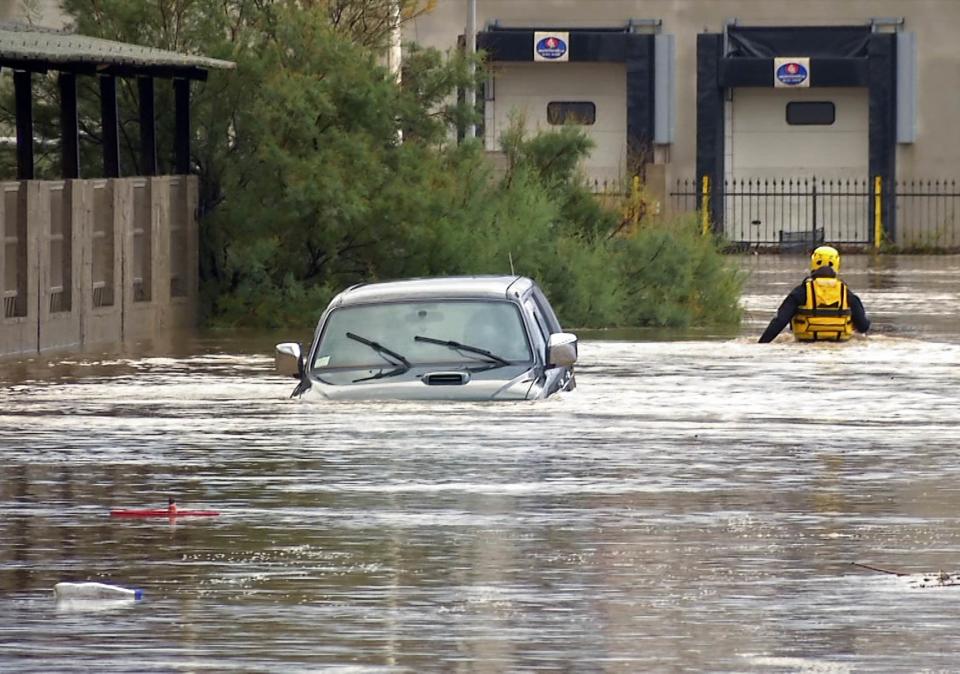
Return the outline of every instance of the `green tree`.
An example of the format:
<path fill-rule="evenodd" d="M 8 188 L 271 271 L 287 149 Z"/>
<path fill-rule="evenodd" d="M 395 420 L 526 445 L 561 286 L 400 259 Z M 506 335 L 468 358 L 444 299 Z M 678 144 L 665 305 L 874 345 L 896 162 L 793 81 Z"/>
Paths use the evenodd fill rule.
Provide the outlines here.
<path fill-rule="evenodd" d="M 354 40 L 344 39 L 326 20 L 324 9 L 274 8 L 272 26 L 256 49 L 255 75 L 258 91 L 236 114 L 236 151 L 224 173 L 223 188 L 229 196 L 211 219 L 211 238 L 221 255 L 212 288 L 218 313 L 257 316 L 273 324 L 312 316 L 330 288 L 381 275 L 403 274 L 411 269 L 410 261 L 421 257 L 425 213 L 438 211 L 438 188 L 451 186 L 449 168 L 456 152 L 447 144 L 449 125 L 462 115 L 444 102 L 451 90 L 467 82 L 468 73 L 462 57 L 441 58 L 436 52 L 411 49 L 403 85 L 398 87 L 392 75 L 379 65 L 373 52 Z"/>
<path fill-rule="evenodd" d="M 592 145 L 575 126 L 525 138 L 520 121 L 502 137 L 507 171 L 495 174 L 478 142 L 453 143 L 456 127 L 477 115 L 456 102 L 456 90 L 473 84 L 465 57 L 406 45 L 401 81 L 383 67 L 381 56 L 397 17 L 395 0 L 62 0 L 81 33 L 235 61 L 236 72 L 212 72 L 208 81 L 192 87 L 193 165 L 201 180 L 202 277 L 209 319 L 220 324 L 311 325 L 334 291 L 358 281 L 425 275 L 518 272 L 540 280 L 566 323 L 579 326 L 684 325 L 738 320 L 739 277 L 729 269 L 712 240 L 702 238 L 687 224 L 660 225 L 647 222 L 623 231 L 621 215 L 598 202 L 586 187 L 578 167 Z M 85 171 L 92 176 L 99 172 L 99 103 L 95 78 L 83 78 L 80 102 Z M 123 164 L 135 173 L 138 131 L 135 83 L 125 81 L 120 90 Z M 52 80 L 44 84 L 48 93 L 40 124 L 56 137 Z M 430 9 L 433 0 L 401 0 L 400 21 Z M 173 116 L 162 115 L 158 129 L 159 147 L 172 149 Z M 160 85 L 157 110 L 173 111 L 172 90 Z M 161 168 L 172 165 L 169 153 L 161 156 Z"/>

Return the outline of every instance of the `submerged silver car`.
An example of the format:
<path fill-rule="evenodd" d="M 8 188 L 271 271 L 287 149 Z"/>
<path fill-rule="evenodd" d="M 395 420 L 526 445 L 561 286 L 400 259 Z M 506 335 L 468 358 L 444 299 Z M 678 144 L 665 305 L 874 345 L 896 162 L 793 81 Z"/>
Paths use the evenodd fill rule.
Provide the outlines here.
<path fill-rule="evenodd" d="M 300 379 L 293 396 L 309 393 L 331 399 L 521 400 L 542 398 L 575 387 L 573 367 L 577 357 L 577 337 L 563 331 L 545 295 L 533 280 L 518 276 L 474 276 L 406 280 L 353 286 L 335 297 L 321 316 L 309 351 L 304 354 L 296 342 L 276 345 L 276 370 Z"/>

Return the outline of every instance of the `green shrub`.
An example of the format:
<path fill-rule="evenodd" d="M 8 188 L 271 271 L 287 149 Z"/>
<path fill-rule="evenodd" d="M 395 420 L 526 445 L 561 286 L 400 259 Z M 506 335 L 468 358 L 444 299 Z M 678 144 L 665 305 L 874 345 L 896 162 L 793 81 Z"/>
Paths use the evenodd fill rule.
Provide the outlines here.
<path fill-rule="evenodd" d="M 714 240 L 700 236 L 691 222 L 649 224 L 642 203 L 603 204 L 589 191 L 578 169 L 593 143 L 573 125 L 526 138 L 521 119 L 501 137 L 508 168 L 502 176 L 494 173 L 479 142 L 454 143 L 455 125 L 477 120 L 476 111 L 456 102 L 456 90 L 474 84 L 464 55 L 407 46 L 401 83 L 379 63 L 397 0 L 345 0 L 335 3 L 304 3 L 288 0 L 184 3 L 156 0 L 64 0 L 83 33 L 227 58 L 238 63 L 234 73 L 212 72 L 208 83 L 195 86 L 191 113 L 196 133 L 192 160 L 201 177 L 201 271 L 206 319 L 212 325 L 272 327 L 312 325 L 333 294 L 352 283 L 415 276 L 517 272 L 540 281 L 566 325 L 585 327 L 642 326 L 686 326 L 739 321 L 740 277 L 728 267 Z M 84 91 L 80 115 L 88 125 L 97 122 L 97 99 Z M 125 88 L 120 107 L 125 126 L 137 121 L 136 102 Z M 398 0 L 403 16 L 408 17 L 433 6 L 424 0 Z M 164 147 L 172 146 L 172 126 L 167 121 L 157 130 Z M 38 120 L 55 124 L 57 108 L 37 112 Z M 99 161 L 95 146 L 84 150 L 84 164 Z M 136 143 L 125 144 L 124 161 L 136 158 Z"/>
<path fill-rule="evenodd" d="M 641 228 L 636 234 L 621 242 L 619 247 L 620 271 L 627 301 L 623 311 L 621 325 L 687 327 L 694 325 L 738 324 L 742 313 L 739 301 L 743 278 L 721 254 L 715 241 L 700 234 L 695 218 L 690 218 Z"/>

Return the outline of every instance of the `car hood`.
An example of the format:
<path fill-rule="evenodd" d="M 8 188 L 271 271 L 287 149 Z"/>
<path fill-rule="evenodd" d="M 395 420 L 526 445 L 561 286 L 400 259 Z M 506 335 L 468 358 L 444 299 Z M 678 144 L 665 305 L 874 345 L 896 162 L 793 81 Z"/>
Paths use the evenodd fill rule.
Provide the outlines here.
<path fill-rule="evenodd" d="M 536 370 L 529 364 L 513 364 L 499 367 L 469 366 L 415 366 L 405 371 L 388 367 L 326 371 L 311 374 L 311 394 L 330 399 L 355 400 L 387 399 L 402 400 L 520 400 L 536 396 Z"/>

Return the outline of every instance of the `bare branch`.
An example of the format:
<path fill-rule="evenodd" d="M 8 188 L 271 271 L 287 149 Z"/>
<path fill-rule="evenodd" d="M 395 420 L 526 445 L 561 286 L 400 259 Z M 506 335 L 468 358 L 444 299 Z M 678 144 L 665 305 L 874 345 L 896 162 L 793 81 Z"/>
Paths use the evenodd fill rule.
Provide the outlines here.
<path fill-rule="evenodd" d="M 904 576 L 909 574 L 899 572 L 876 567 L 870 565 L 853 562 L 851 562 L 851 565 L 869 570 L 896 576 Z"/>

